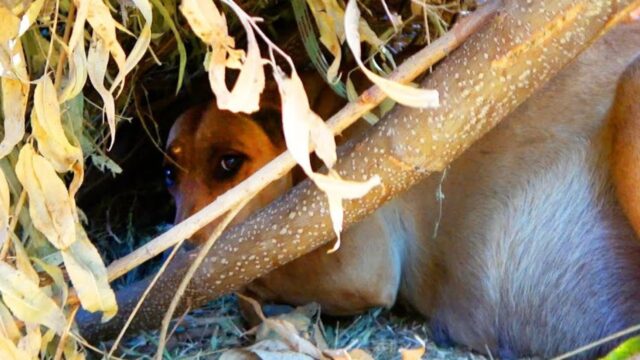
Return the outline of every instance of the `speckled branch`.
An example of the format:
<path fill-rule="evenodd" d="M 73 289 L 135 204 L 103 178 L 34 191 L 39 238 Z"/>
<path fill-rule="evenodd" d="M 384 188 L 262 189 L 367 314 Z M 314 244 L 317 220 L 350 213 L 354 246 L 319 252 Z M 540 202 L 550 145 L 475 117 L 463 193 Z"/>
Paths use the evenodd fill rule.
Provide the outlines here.
<path fill-rule="evenodd" d="M 383 183 L 364 198 L 345 202 L 345 225 L 353 224 L 371 213 L 391 198 L 434 172 L 441 170 L 547 81 L 599 35 L 624 8 L 640 1 L 622 0 L 551 0 L 541 1 L 507 0 L 503 9 L 484 30 L 475 35 L 444 61 L 421 86 L 440 90 L 442 107 L 432 110 L 421 110 L 398 107 L 362 137 L 343 146 L 337 168 L 341 175 L 349 179 L 362 179 L 378 173 Z M 224 234 L 218 241 L 192 281 L 181 307 L 195 308 L 223 294 L 228 293 L 275 268 L 303 255 L 332 240 L 333 235 L 324 195 L 308 182 L 303 182 L 270 206 Z M 157 327 L 191 259 L 196 256 L 197 250 L 174 260 L 156 286 L 131 327 L 136 329 Z M 82 333 L 92 339 L 108 337 L 117 332 L 146 286 L 147 281 L 140 281 L 117 294 L 121 310 L 115 319 L 99 326 L 97 318 L 84 314 L 78 318 Z"/>

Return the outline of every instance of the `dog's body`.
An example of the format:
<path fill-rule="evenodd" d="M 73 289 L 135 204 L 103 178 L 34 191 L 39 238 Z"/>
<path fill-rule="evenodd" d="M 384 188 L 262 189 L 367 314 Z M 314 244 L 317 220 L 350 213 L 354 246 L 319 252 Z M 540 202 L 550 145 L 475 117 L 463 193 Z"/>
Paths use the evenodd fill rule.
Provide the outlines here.
<path fill-rule="evenodd" d="M 452 164 L 444 175 L 435 175 L 387 204 L 367 219 L 344 232 L 341 250 L 328 256 L 324 247 L 271 273 L 249 285 L 247 290 L 262 300 L 281 301 L 297 304 L 318 301 L 326 313 L 352 314 L 374 306 L 392 306 L 399 298 L 430 318 L 437 336 L 448 338 L 482 352 L 490 351 L 503 357 L 538 355 L 548 357 L 568 351 L 640 322 L 640 245 L 616 200 L 608 169 L 611 163 L 619 198 L 633 223 L 634 183 L 627 185 L 624 168 L 634 164 L 634 140 L 617 135 L 640 124 L 638 105 L 627 111 L 612 112 L 613 127 L 607 126 L 607 112 L 613 100 L 618 77 L 640 50 L 640 23 L 621 25 L 592 46 L 566 69 Z M 228 144 L 236 135 L 225 134 L 226 147 L 219 147 L 215 156 L 187 163 L 188 172 L 178 174 L 171 188 L 178 205 L 177 221 L 197 210 L 270 160 L 284 148 L 281 139 L 260 134 L 262 129 L 245 116 L 233 115 L 245 128 L 236 126 L 246 139 L 262 139 L 240 148 Z M 213 124 L 230 115 L 210 105 L 204 113 L 189 113 L 178 121 L 170 138 L 169 151 L 182 166 L 197 153 L 211 153 L 209 143 L 219 143 Z M 615 104 L 635 104 L 632 97 L 640 93 L 640 60 L 623 77 Z M 270 186 L 249 208 L 262 207 L 290 186 L 289 179 Z M 240 167 L 227 178 L 210 179 L 211 172 L 198 171 L 213 166 L 206 161 L 213 161 L 215 169 Z M 233 154 L 243 153 L 240 165 L 226 166 L 220 162 L 230 148 Z M 185 151 L 185 144 L 202 145 L 204 149 Z M 210 227 L 195 236 L 205 239 Z M 439 201 L 436 196 L 441 190 L 445 197 Z"/>

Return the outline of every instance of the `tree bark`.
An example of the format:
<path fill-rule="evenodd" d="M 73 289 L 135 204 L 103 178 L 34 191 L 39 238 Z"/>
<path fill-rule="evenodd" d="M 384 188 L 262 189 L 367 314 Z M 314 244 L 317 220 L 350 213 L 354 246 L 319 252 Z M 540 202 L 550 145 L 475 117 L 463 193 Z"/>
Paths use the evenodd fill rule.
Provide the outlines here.
<path fill-rule="evenodd" d="M 452 54 L 422 83 L 422 87 L 439 89 L 441 98 L 441 108 L 425 110 L 397 107 L 359 140 L 350 142 L 340 148 L 337 169 L 345 179 L 364 179 L 378 173 L 383 183 L 364 198 L 345 202 L 345 227 L 361 220 L 393 197 L 435 172 L 443 169 L 473 143 L 525 100 L 603 32 L 621 11 L 632 4 L 638 6 L 639 0 L 549 0 L 541 1 L 507 0 L 504 7 L 486 28 L 470 38 L 461 48 Z M 177 313 L 189 308 L 195 308 L 219 296 L 230 292 L 275 268 L 305 254 L 334 239 L 325 197 L 314 185 L 306 180 L 267 208 L 222 235 L 193 279 Z M 134 321 L 132 329 L 154 328 L 158 326 L 167 307 L 190 262 L 196 255 L 197 249 L 175 259 L 156 285 Z M 98 325 L 98 317 L 84 313 L 78 320 L 82 334 L 89 339 L 107 338 L 117 333 L 147 285 L 149 280 L 143 280 L 117 293 L 120 313 L 107 324 Z"/>

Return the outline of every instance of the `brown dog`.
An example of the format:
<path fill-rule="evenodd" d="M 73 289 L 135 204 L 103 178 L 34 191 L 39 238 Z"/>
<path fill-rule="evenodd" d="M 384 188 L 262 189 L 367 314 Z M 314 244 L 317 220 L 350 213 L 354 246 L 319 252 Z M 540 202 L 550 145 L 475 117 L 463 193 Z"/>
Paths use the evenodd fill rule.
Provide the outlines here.
<path fill-rule="evenodd" d="M 640 123 L 640 60 L 622 73 L 640 51 L 640 22 L 617 27 L 570 64 L 566 69 L 451 165 L 444 176 L 433 176 L 383 207 L 373 215 L 345 232 L 341 250 L 329 255 L 324 247 L 273 272 L 249 285 L 247 289 L 260 299 L 301 304 L 317 300 L 327 314 L 352 314 L 374 306 L 391 306 L 399 298 L 430 318 L 436 336 L 504 357 L 537 355 L 547 357 L 561 354 L 640 322 L 640 246 L 615 198 L 610 169 L 623 207 L 636 228 L 640 229 L 640 211 L 636 201 L 640 174 L 632 171 L 638 168 Z M 190 110 L 174 124 L 167 150 L 180 166 L 166 168 L 169 187 L 177 202 L 177 221 L 182 220 L 258 169 L 284 149 L 282 138 L 271 124 L 278 120 L 277 107 L 266 105 L 266 113 L 251 117 L 220 111 L 213 104 Z M 291 185 L 290 178 L 270 185 L 248 206 L 243 216 L 277 197 Z M 611 126 L 607 125 L 607 112 L 614 98 L 616 81 L 623 74 L 611 112 Z M 202 241 L 211 230 L 210 226 L 197 234 L 193 241 Z M 446 197 L 441 203 L 435 195 L 441 187 Z M 593 356 L 607 346 L 582 356 Z"/>

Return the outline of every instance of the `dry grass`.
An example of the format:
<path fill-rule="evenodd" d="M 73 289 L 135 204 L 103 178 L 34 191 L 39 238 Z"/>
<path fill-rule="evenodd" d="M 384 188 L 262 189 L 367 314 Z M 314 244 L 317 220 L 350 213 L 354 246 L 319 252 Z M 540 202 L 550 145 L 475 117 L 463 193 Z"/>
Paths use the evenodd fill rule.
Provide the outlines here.
<path fill-rule="evenodd" d="M 459 348 L 440 348 L 429 340 L 429 332 L 426 322 L 420 315 L 396 310 L 373 309 L 364 314 L 350 318 L 323 318 L 323 327 L 327 344 L 332 348 L 341 348 L 350 349 L 359 348 L 367 351 L 376 359 L 400 359 L 399 348 L 414 348 L 419 346 L 416 336 L 426 341 L 427 349 L 424 359 L 486 359 L 482 356 Z M 167 344 L 165 359 L 217 359 L 225 350 L 251 345 L 254 337 L 246 334 L 248 329 L 240 314 L 235 296 L 229 295 L 212 302 L 204 308 L 193 311 L 184 317 Z M 155 352 L 157 341 L 157 331 L 143 333 L 126 339 L 120 348 L 120 357 L 127 359 L 151 359 Z M 102 347 L 108 350 L 110 343 L 103 343 Z"/>

